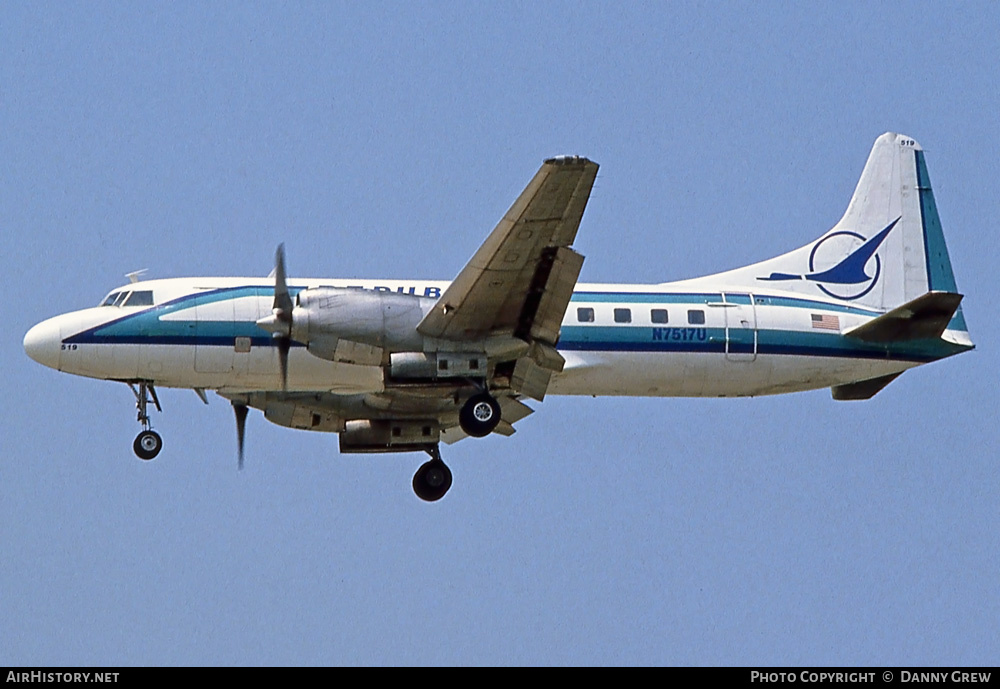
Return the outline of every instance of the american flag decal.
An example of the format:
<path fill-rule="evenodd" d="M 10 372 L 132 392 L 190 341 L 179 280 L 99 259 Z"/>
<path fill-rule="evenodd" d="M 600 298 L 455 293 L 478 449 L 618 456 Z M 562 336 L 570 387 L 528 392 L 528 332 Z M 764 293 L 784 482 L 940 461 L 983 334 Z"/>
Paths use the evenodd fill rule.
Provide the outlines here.
<path fill-rule="evenodd" d="M 811 314 L 811 323 L 813 328 L 838 331 L 840 330 L 839 318 L 838 316 Z"/>

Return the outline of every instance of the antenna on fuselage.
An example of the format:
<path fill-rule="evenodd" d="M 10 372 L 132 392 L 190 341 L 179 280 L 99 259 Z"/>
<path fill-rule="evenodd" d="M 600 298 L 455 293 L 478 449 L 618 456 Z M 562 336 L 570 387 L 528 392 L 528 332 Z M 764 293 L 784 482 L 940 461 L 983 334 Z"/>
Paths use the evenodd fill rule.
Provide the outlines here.
<path fill-rule="evenodd" d="M 135 283 L 139 282 L 140 277 L 146 273 L 149 269 L 141 269 L 126 274 L 125 276 L 128 278 L 130 283 Z"/>

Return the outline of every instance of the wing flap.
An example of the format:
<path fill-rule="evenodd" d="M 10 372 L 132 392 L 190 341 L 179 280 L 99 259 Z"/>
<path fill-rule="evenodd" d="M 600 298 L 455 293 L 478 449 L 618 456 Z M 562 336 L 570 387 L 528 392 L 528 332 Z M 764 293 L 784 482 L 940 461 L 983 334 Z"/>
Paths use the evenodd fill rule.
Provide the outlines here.
<path fill-rule="evenodd" d="M 510 388 L 518 393 L 539 401 L 543 401 L 552 374 L 552 370 L 542 367 L 530 358 L 525 357 L 518 360 L 513 370 L 510 381 Z"/>
<path fill-rule="evenodd" d="M 584 257 L 571 249 L 561 247 L 545 252 L 528 296 L 521 311 L 518 329 L 515 334 L 526 340 L 538 340 L 553 345 L 558 341 L 562 320 L 571 297 L 582 267 Z"/>

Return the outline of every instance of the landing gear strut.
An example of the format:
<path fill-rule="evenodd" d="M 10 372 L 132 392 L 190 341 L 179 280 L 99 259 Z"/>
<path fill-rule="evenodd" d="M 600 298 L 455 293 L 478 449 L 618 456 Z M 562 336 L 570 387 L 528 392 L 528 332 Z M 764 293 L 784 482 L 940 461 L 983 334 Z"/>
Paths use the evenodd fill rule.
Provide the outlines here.
<path fill-rule="evenodd" d="M 452 485 L 452 474 L 450 470 L 441 458 L 439 449 L 437 445 L 425 451 L 431 456 L 431 460 L 423 464 L 415 474 L 412 483 L 414 491 L 419 498 L 428 502 L 433 502 L 442 498 Z"/>
<path fill-rule="evenodd" d="M 147 411 L 148 402 L 152 401 L 158 412 L 162 410 L 155 389 L 151 383 L 139 381 L 137 390 L 135 383 L 128 383 L 136 399 L 137 419 L 144 429 L 137 435 L 133 444 L 133 450 L 140 459 L 147 461 L 156 457 L 162 448 L 163 443 L 159 434 L 152 430 Z"/>

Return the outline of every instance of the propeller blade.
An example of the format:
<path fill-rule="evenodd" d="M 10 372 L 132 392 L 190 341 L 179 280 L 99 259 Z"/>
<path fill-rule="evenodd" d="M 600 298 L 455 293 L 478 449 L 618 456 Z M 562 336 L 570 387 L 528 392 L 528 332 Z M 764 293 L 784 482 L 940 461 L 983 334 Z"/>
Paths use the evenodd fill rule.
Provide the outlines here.
<path fill-rule="evenodd" d="M 272 330 L 272 336 L 277 342 L 279 354 L 279 361 L 283 392 L 287 392 L 288 362 L 288 357 L 291 344 L 291 335 L 293 320 L 293 304 L 287 287 L 285 266 L 284 247 L 283 243 L 278 245 L 275 256 L 275 293 L 272 312 L 276 328 Z"/>
<path fill-rule="evenodd" d="M 291 343 L 290 338 L 285 337 L 277 338 L 279 357 L 279 361 L 282 383 L 282 391 L 287 393 L 288 363 L 288 359 Z"/>
<path fill-rule="evenodd" d="M 293 307 L 292 301 L 290 297 L 286 281 L 285 263 L 284 256 L 284 243 L 278 245 L 275 256 L 275 294 L 274 298 L 273 309 L 278 318 L 290 324 Z"/>
<path fill-rule="evenodd" d="M 244 445 L 246 420 L 248 413 L 248 406 L 234 402 L 232 404 L 236 417 L 238 448 L 238 469 L 242 471 L 244 460 Z"/>

